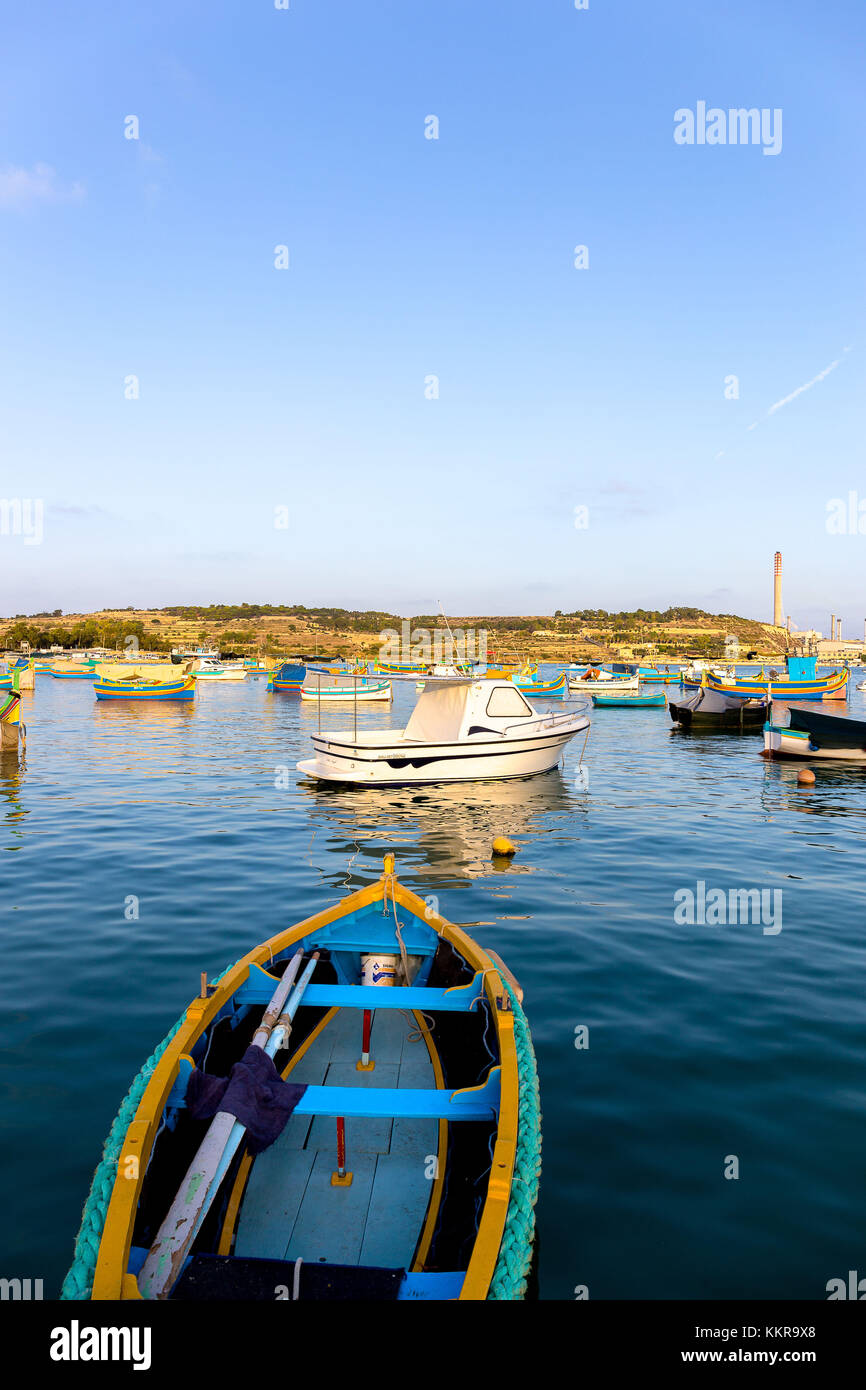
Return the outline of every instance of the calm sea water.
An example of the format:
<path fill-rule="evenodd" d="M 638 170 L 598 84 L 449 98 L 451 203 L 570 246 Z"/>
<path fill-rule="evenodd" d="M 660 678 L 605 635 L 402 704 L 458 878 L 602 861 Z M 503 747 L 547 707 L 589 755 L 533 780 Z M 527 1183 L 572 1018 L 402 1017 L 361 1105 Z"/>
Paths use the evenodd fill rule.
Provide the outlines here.
<path fill-rule="evenodd" d="M 683 735 L 663 710 L 596 710 L 584 760 L 587 778 L 578 777 L 579 739 L 553 774 L 516 783 L 401 790 L 320 790 L 298 779 L 293 764 L 308 753 L 318 713 L 292 695 L 268 694 L 263 681 L 201 687 L 189 706 L 97 703 L 90 684 L 41 678 L 25 700 L 27 767 L 0 766 L 0 1183 L 5 1209 L 0 1232 L 0 1276 L 42 1278 L 53 1297 L 68 1266 L 81 1209 L 107 1130 L 131 1078 L 198 989 L 200 971 L 217 972 L 261 939 L 378 876 L 385 850 L 395 849 L 401 878 L 504 957 L 521 981 L 539 1062 L 543 1104 L 543 1172 L 539 1207 L 541 1296 L 568 1299 L 584 1284 L 591 1298 L 824 1298 L 827 1279 L 866 1268 L 863 1176 L 866 1147 L 866 773 L 817 767 L 814 789 L 798 788 L 795 771 L 759 758 L 760 737 Z M 766 933 L 761 922 L 709 926 L 676 922 L 674 893 L 711 887 L 781 890 L 781 932 Z M 400 727 L 415 697 L 405 686 L 392 706 L 367 707 L 360 724 Z M 489 846 L 499 832 L 520 845 L 511 868 L 493 867 Z M 338 709 L 323 715 L 324 727 L 347 727 L 352 715 Z M 852 690 L 849 711 L 864 716 L 864 697 Z M 575 1029 L 588 1028 L 589 1048 L 575 1048 Z M 131 894 L 139 901 L 137 921 L 124 916 Z M 731 1155 L 740 1163 L 736 1181 L 724 1177 Z"/>

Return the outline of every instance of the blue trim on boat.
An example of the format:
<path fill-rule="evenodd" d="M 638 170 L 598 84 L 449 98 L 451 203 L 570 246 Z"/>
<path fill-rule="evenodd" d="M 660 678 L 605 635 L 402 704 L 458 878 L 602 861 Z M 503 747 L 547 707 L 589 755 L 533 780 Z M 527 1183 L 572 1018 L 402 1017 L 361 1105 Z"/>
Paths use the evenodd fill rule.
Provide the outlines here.
<path fill-rule="evenodd" d="M 455 1090 L 378 1087 L 374 1088 L 310 1085 L 295 1108 L 294 1115 L 342 1117 L 398 1118 L 402 1117 L 444 1119 L 451 1121 L 494 1121 L 499 1111 L 501 1068 L 492 1067 L 484 1086 L 467 1090 Z"/>
<path fill-rule="evenodd" d="M 304 1006 L 325 1007 L 344 1007 L 375 1010 L 408 1010 L 468 1012 L 482 996 L 482 974 L 478 971 L 470 984 L 449 989 L 410 986 L 393 988 L 371 985 L 311 984 L 306 987 L 303 1000 Z M 274 989 L 274 977 L 263 971 L 258 979 L 251 971 L 251 978 L 236 991 L 233 997 L 238 1004 L 268 1004 Z M 365 954 L 376 954 L 368 947 L 363 949 Z"/>

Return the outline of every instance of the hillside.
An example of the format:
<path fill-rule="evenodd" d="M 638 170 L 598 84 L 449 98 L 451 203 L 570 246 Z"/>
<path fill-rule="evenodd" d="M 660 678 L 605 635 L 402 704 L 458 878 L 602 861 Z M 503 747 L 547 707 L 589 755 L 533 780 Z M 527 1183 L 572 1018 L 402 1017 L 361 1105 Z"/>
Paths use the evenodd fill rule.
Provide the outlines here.
<path fill-rule="evenodd" d="M 441 618 L 423 614 L 404 620 L 400 615 L 334 609 L 242 604 L 141 610 L 108 609 L 86 614 L 41 613 L 0 619 L 0 645 L 13 650 L 25 642 L 32 647 L 123 647 L 125 638 L 135 636 L 141 649 L 166 652 L 173 647 L 216 645 L 225 653 L 285 655 L 295 653 L 335 656 L 343 653 L 376 656 L 381 644 L 380 634 L 389 629 L 399 632 L 405 620 L 411 631 L 445 629 Z M 734 615 L 720 615 L 686 607 L 664 610 L 609 613 L 597 609 L 528 617 L 448 616 L 451 629 L 486 633 L 489 654 L 531 656 L 540 660 L 594 660 L 653 656 L 724 656 L 728 636 L 737 637 L 742 655 L 751 650 L 763 655 L 781 655 L 796 637 L 772 625 Z"/>

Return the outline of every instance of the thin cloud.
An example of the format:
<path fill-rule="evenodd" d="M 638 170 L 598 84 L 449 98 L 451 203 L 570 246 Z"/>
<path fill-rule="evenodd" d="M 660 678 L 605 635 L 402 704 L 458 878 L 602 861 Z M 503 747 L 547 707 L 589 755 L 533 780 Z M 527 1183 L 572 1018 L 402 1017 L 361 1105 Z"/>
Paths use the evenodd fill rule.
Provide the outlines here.
<path fill-rule="evenodd" d="M 0 171 L 0 206 L 22 208 L 40 204 L 79 201 L 84 197 L 84 186 L 79 181 L 69 185 L 59 183 L 55 169 L 47 164 L 37 163 L 31 168 L 8 166 Z"/>

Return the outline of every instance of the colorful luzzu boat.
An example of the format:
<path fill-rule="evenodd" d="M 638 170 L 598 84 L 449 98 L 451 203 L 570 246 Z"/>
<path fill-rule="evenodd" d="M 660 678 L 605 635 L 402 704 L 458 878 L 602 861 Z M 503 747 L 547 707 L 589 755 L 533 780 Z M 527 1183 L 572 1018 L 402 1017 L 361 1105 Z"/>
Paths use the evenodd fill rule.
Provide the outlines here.
<path fill-rule="evenodd" d="M 788 657 L 787 662 L 787 673 L 783 676 L 736 676 L 724 681 L 708 676 L 707 683 L 708 688 L 724 695 L 734 696 L 767 697 L 781 701 L 822 700 L 847 700 L 848 669 L 835 670 L 828 676 L 820 677 L 816 676 L 816 657 L 798 658 Z"/>
<path fill-rule="evenodd" d="M 593 693 L 591 697 L 593 706 L 598 707 L 659 707 L 664 708 L 666 704 L 666 697 L 663 692 L 656 694 L 638 694 L 629 693 L 615 694 Z"/>
<path fill-rule="evenodd" d="M 769 719 L 763 726 L 764 744 L 763 756 L 772 759 L 805 759 L 866 764 L 866 721 L 848 718 L 837 714 L 793 706 L 788 710 L 789 724 L 785 726 L 774 722 L 772 710 Z"/>
<path fill-rule="evenodd" d="M 380 879 L 258 946 L 207 986 L 143 1066 L 115 1119 L 85 1207 L 74 1260 L 61 1291 L 62 1299 L 465 1301 L 524 1298 L 532 1258 L 540 1161 L 540 1122 L 536 1067 L 519 987 L 502 962 L 399 883 L 389 854 Z M 268 1090 L 264 1106 L 243 1085 L 251 1074 Z"/>
<path fill-rule="evenodd" d="M 268 691 L 279 691 L 296 693 L 301 691 L 306 673 L 306 665 L 302 663 L 283 662 L 281 666 L 270 673 L 267 686 Z"/>
<path fill-rule="evenodd" d="M 92 680 L 96 679 L 96 663 L 91 664 L 77 663 L 60 664 L 53 664 L 48 669 L 52 677 L 59 679 L 69 679 Z"/>
<path fill-rule="evenodd" d="M 631 691 L 638 693 L 640 685 L 640 679 L 637 675 L 631 676 L 612 675 L 601 668 L 587 667 L 583 674 L 568 674 L 567 678 L 569 691 L 581 694 L 627 692 Z"/>
<path fill-rule="evenodd" d="M 303 701 L 333 701 L 346 703 L 375 701 L 380 702 L 389 702 L 393 699 L 391 681 L 369 679 L 360 674 L 336 673 L 323 668 L 312 667 L 307 669 L 300 694 Z"/>
<path fill-rule="evenodd" d="M 190 700 L 194 698 L 196 681 L 190 673 L 175 680 L 149 680 L 143 676 L 133 676 L 122 679 L 111 679 L 104 677 L 97 679 L 94 686 L 95 695 L 98 700 L 116 699 L 135 700 Z"/>
<path fill-rule="evenodd" d="M 24 730 L 24 726 L 20 722 L 21 695 L 16 687 L 0 701 L 0 750 L 4 753 L 17 752 L 19 744 L 19 736 Z"/>
<path fill-rule="evenodd" d="M 564 699 L 567 691 L 567 681 L 564 669 L 556 677 L 549 680 L 537 679 L 524 671 L 511 677 L 512 682 L 521 693 L 531 698 L 541 698 Z"/>
<path fill-rule="evenodd" d="M 672 668 L 668 666 L 663 671 L 656 666 L 650 666 L 639 666 L 635 672 L 642 683 L 653 684 L 679 684 L 681 679 L 681 668 Z"/>
<path fill-rule="evenodd" d="M 422 662 L 392 663 L 376 660 L 373 664 L 373 674 L 392 675 L 423 674 L 429 668 Z"/>

